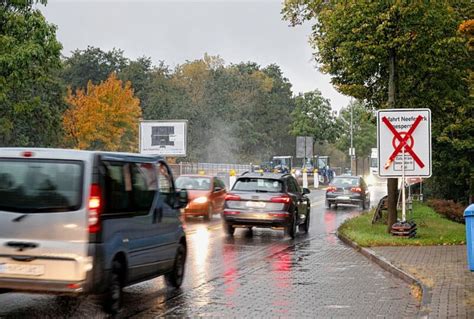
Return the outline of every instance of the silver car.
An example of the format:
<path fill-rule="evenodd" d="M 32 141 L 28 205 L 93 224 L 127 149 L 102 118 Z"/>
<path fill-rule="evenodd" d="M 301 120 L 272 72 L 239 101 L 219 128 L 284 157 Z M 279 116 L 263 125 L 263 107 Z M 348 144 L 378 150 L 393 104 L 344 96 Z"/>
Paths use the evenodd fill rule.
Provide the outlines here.
<path fill-rule="evenodd" d="M 135 154 L 49 149 L 0 148 L 0 288 L 3 292 L 16 291 L 43 293 L 79 294 L 95 293 L 104 295 L 105 310 L 111 313 L 118 312 L 122 303 L 122 287 L 165 274 L 166 281 L 170 286 L 179 287 L 183 279 L 186 256 L 186 239 L 179 217 L 179 208 L 186 206 L 187 192 L 176 193 L 171 172 L 163 159 L 158 157 L 148 157 Z"/>

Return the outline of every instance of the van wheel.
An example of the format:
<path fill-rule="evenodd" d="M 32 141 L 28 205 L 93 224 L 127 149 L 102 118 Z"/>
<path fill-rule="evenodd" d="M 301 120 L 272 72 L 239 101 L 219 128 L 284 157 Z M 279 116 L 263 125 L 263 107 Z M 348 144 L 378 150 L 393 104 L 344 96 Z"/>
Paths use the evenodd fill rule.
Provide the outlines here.
<path fill-rule="evenodd" d="M 122 302 L 122 283 L 120 279 L 121 271 L 122 267 L 119 262 L 115 261 L 113 264 L 108 286 L 105 294 L 104 305 L 104 310 L 108 313 L 113 315 L 117 314 L 121 310 Z"/>
<path fill-rule="evenodd" d="M 184 276 L 186 256 L 186 249 L 183 244 L 180 244 L 177 251 L 174 263 L 173 270 L 165 275 L 165 281 L 168 287 L 179 288 L 183 282 Z"/>

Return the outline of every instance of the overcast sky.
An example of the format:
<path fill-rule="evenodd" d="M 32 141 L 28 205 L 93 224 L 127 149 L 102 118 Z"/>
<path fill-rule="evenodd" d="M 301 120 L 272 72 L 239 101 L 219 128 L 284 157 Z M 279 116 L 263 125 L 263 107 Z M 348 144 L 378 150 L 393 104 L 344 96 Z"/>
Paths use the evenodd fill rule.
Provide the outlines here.
<path fill-rule="evenodd" d="M 48 21 L 58 26 L 57 37 L 63 45 L 63 54 L 69 56 L 72 50 L 85 48 L 89 45 L 109 50 L 115 47 L 123 50 L 126 57 L 133 59 L 142 56 L 150 56 L 155 64 L 161 60 L 171 66 L 203 57 L 204 53 L 221 56 L 228 63 L 238 63 L 244 61 L 252 61 L 264 66 L 274 63 L 280 66 L 284 74 L 291 81 L 295 93 L 319 89 L 325 97 L 330 99 L 333 109 L 338 110 L 349 103 L 349 98 L 340 94 L 331 86 L 329 77 L 317 71 L 308 39 L 311 29 L 311 24 L 295 27 L 289 27 L 287 22 L 281 19 L 281 0 L 212 0 L 202 1 L 192 0 L 156 1 L 114 0 L 87 1 L 83 0 L 49 0 L 46 7 L 40 7 Z"/>

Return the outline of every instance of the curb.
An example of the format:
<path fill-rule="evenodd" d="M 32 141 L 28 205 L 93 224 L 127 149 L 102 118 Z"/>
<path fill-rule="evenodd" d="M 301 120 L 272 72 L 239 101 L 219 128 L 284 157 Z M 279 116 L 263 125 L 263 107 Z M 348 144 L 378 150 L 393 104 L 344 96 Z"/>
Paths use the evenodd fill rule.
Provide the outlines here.
<path fill-rule="evenodd" d="M 340 240 L 360 253 L 371 261 L 377 264 L 383 269 L 387 271 L 406 282 L 408 284 L 417 286 L 421 290 L 422 294 L 419 313 L 418 318 L 429 318 L 429 310 L 431 302 L 431 293 L 430 289 L 426 286 L 419 280 L 415 277 L 394 265 L 384 257 L 379 255 L 371 249 L 362 247 L 345 236 L 341 235 L 337 230 L 336 235 Z"/>

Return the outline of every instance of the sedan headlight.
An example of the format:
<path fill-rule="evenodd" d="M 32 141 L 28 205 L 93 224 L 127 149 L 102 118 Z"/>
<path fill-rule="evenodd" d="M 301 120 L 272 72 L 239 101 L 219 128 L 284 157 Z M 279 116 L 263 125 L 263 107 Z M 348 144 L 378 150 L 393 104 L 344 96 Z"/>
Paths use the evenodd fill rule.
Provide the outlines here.
<path fill-rule="evenodd" d="M 195 199 L 194 200 L 195 203 L 199 204 L 203 204 L 207 202 L 208 200 L 208 198 L 204 196 L 200 196 L 202 197 L 199 197 Z"/>

